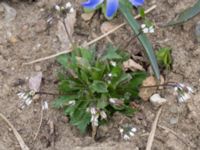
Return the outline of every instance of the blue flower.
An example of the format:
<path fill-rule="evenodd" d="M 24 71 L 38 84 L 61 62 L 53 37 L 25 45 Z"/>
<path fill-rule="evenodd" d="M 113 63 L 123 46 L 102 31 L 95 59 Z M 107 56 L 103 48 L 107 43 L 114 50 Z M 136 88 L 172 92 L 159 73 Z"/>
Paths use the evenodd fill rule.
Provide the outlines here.
<path fill-rule="evenodd" d="M 106 0 L 106 16 L 107 18 L 111 18 L 116 12 L 119 6 L 119 0 Z M 98 5 L 102 4 L 105 0 L 87 0 L 87 1 L 82 3 L 82 6 L 86 8 L 87 9 L 96 9 Z M 144 0 L 129 0 L 129 1 L 132 5 L 137 7 L 142 5 L 144 2 Z"/>

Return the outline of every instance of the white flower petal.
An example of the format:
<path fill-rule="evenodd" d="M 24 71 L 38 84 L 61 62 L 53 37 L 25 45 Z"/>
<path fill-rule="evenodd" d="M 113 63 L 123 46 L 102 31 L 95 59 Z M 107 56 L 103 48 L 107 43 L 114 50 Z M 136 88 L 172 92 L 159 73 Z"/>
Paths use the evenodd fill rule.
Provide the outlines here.
<path fill-rule="evenodd" d="M 142 23 L 141 28 L 145 28 L 146 26 L 147 25 L 143 24 Z"/>
<path fill-rule="evenodd" d="M 135 134 L 133 132 L 129 132 L 129 135 L 133 137 Z"/>
<path fill-rule="evenodd" d="M 155 31 L 154 28 L 149 28 L 149 32 L 152 33 L 156 32 Z"/>
<path fill-rule="evenodd" d="M 136 132 L 138 130 L 136 128 L 132 128 L 131 131 L 132 132 Z"/>
<path fill-rule="evenodd" d="M 111 104 L 115 104 L 116 103 L 116 99 L 114 98 L 110 98 L 109 101 Z"/>
<path fill-rule="evenodd" d="M 66 10 L 67 9 L 73 6 L 72 5 L 70 2 L 67 2 L 65 8 L 66 6 Z"/>
<path fill-rule="evenodd" d="M 55 8 L 58 12 L 59 11 L 61 10 L 60 6 L 56 5 L 55 4 Z"/>
<path fill-rule="evenodd" d="M 71 8 L 69 11 L 69 13 L 73 13 L 74 12 L 74 8 Z"/>
<path fill-rule="evenodd" d="M 144 28 L 143 31 L 144 33 L 148 33 L 149 31 L 149 29 L 148 28 Z"/>
<path fill-rule="evenodd" d="M 94 115 L 97 113 L 95 107 L 92 107 L 90 110 L 91 114 Z"/>
<path fill-rule="evenodd" d="M 131 138 L 126 134 L 123 136 L 124 140 L 129 140 Z"/>
<path fill-rule="evenodd" d="M 106 119 L 107 117 L 106 113 L 103 111 L 101 111 L 100 114 L 102 119 Z"/>
<path fill-rule="evenodd" d="M 119 130 L 121 134 L 125 131 L 123 130 L 125 129 L 121 128 Z"/>

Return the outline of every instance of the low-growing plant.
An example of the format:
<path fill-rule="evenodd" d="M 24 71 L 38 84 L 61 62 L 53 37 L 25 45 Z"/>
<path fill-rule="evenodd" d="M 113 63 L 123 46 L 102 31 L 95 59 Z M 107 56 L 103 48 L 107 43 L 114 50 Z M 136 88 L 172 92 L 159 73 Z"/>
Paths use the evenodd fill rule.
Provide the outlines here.
<path fill-rule="evenodd" d="M 136 111 L 130 104 L 132 101 L 138 98 L 138 91 L 139 87 L 146 76 L 146 72 L 126 72 L 123 68 L 123 62 L 129 58 L 128 54 L 120 51 L 116 49 L 111 46 L 109 46 L 106 51 L 101 57 L 97 57 L 95 50 L 89 50 L 82 48 L 78 48 L 73 51 L 69 54 L 59 56 L 57 60 L 61 65 L 61 68 L 59 72 L 59 92 L 60 96 L 56 99 L 54 103 L 54 107 L 63 109 L 65 114 L 70 117 L 70 123 L 78 128 L 81 132 L 85 132 L 88 126 L 92 125 L 92 127 L 105 123 L 112 114 L 117 111 L 129 116 L 133 114 Z"/>
<path fill-rule="evenodd" d="M 158 62 L 160 65 L 162 67 L 168 70 L 171 69 L 172 62 L 171 49 L 169 48 L 160 48 L 156 53 L 156 55 Z"/>

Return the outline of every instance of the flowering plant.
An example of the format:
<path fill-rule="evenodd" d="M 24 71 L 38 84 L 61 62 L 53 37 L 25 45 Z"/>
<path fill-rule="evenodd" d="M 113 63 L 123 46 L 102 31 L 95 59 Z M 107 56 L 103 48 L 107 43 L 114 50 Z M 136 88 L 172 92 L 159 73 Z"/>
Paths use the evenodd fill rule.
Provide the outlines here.
<path fill-rule="evenodd" d="M 160 72 L 159 70 L 157 61 L 151 44 L 145 34 L 146 33 L 150 33 L 154 32 L 153 26 L 150 28 L 142 28 L 134 18 L 131 11 L 132 5 L 136 7 L 143 5 L 144 1 L 145 0 L 88 0 L 84 2 L 83 1 L 82 6 L 87 9 L 94 10 L 100 7 L 101 6 L 105 15 L 108 19 L 111 19 L 117 11 L 119 7 L 120 12 L 122 13 L 124 17 L 127 21 L 133 31 L 139 40 L 141 44 L 142 44 L 149 59 L 154 72 L 156 77 L 159 79 L 160 77 Z M 144 18 L 143 14 L 140 15 Z M 106 5 L 103 3 L 106 2 Z M 143 31 L 142 33 L 140 32 Z M 146 31 L 148 32 L 143 32 Z"/>
<path fill-rule="evenodd" d="M 96 127 L 103 122 L 107 121 L 110 116 L 116 111 L 129 115 L 133 114 L 135 110 L 131 107 L 130 103 L 135 99 L 138 98 L 138 89 L 146 75 L 144 72 L 133 72 L 127 73 L 123 68 L 123 62 L 128 59 L 128 54 L 120 52 L 116 49 L 110 46 L 106 52 L 98 59 L 93 51 L 80 48 L 76 49 L 71 53 L 66 55 L 63 55 L 58 58 L 58 61 L 62 66 L 61 72 L 59 76 L 59 89 L 61 96 L 57 98 L 53 105 L 57 108 L 62 108 L 64 112 L 70 119 L 70 123 L 76 126 L 83 132 L 84 132 L 90 124 L 92 127 Z"/>
<path fill-rule="evenodd" d="M 107 10 L 105 12 L 105 16 L 108 18 L 112 18 L 117 11 L 117 10 L 119 6 L 119 0 L 106 0 L 106 1 L 106 5 L 102 5 L 105 1 L 105 0 L 87 0 L 87 1 L 82 3 L 82 6 L 87 9 L 91 9 L 92 10 L 98 8 L 99 4 L 100 6 L 101 4 L 103 9 L 103 10 Z M 129 1 L 133 6 L 137 7 L 143 5 L 144 1 L 145 0 L 129 0 Z"/>

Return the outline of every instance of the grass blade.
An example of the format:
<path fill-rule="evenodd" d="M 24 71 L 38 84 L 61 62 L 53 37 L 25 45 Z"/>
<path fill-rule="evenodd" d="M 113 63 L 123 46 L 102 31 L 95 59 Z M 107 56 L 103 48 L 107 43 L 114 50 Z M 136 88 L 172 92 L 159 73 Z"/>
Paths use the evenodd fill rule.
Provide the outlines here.
<path fill-rule="evenodd" d="M 137 35 L 140 34 L 139 35 L 138 38 L 139 40 L 143 46 L 145 50 L 151 64 L 155 74 L 158 79 L 160 78 L 160 73 L 157 61 L 151 44 L 150 42 L 144 33 L 143 33 L 139 34 L 139 33 L 140 33 L 140 26 L 137 22 L 133 17 L 130 9 L 128 9 L 126 5 L 124 3 L 120 2 L 120 10 L 128 22 L 135 34 Z"/>
<path fill-rule="evenodd" d="M 177 18 L 177 19 L 174 20 L 169 22 L 166 26 L 177 25 L 177 24 L 181 24 L 187 21 L 195 16 L 200 13 L 200 0 L 198 0 L 193 6 L 185 10 L 181 13 L 179 15 Z"/>

